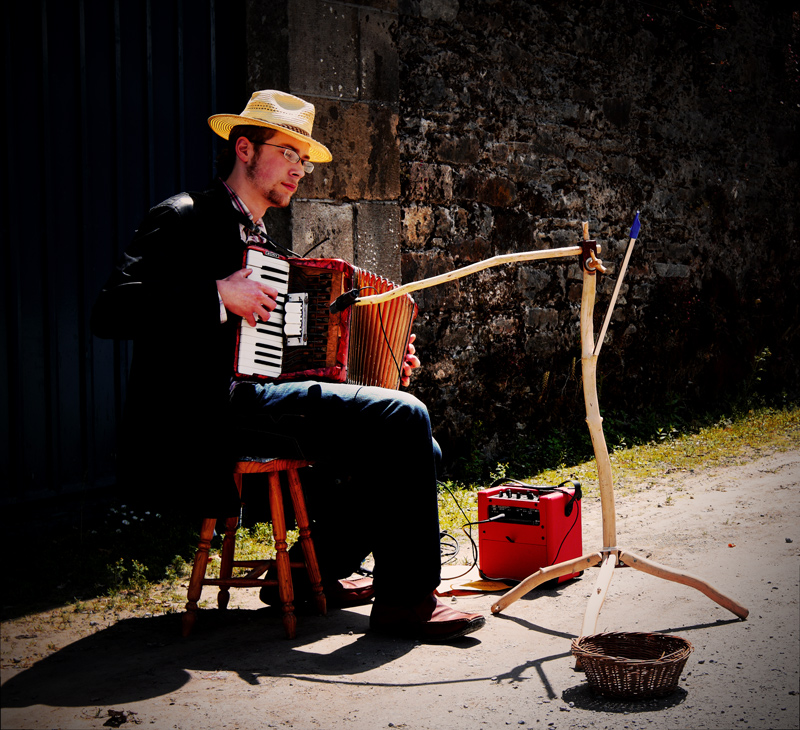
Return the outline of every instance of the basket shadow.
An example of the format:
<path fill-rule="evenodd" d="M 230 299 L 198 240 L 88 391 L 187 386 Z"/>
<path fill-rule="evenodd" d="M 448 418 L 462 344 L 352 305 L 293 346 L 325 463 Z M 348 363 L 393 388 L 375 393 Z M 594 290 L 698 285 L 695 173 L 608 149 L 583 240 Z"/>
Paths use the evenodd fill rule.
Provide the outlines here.
<path fill-rule="evenodd" d="M 617 698 L 603 695 L 595 691 L 586 682 L 564 690 L 562 694 L 562 699 L 576 708 L 592 711 L 615 713 L 642 713 L 659 711 L 682 704 L 686 700 L 688 693 L 685 689 L 678 687 L 667 696 L 659 697 L 632 699 Z"/>

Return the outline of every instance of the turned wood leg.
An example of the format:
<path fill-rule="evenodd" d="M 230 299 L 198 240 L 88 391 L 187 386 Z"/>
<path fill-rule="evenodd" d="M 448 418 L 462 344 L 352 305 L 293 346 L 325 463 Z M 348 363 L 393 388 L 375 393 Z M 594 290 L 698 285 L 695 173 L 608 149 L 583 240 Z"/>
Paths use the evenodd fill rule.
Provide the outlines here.
<path fill-rule="evenodd" d="M 290 561 L 287 548 L 287 533 L 283 501 L 278 473 L 272 472 L 269 476 L 269 498 L 273 524 L 273 535 L 275 540 L 279 595 L 282 603 L 283 613 L 283 622 L 289 638 L 295 638 L 297 620 L 294 614 L 293 598 L 294 600 Z"/>
<path fill-rule="evenodd" d="M 306 568 L 314 595 L 317 608 L 321 615 L 326 615 L 326 600 L 322 586 L 322 580 L 313 542 L 310 536 L 310 523 L 306 507 L 302 487 L 297 470 L 291 468 L 287 473 L 290 492 L 294 507 L 299 534 L 300 543 L 303 551 Z"/>
<path fill-rule="evenodd" d="M 228 579 L 232 577 L 233 562 L 235 557 L 236 535 L 236 530 L 238 523 L 238 517 L 230 517 L 225 520 L 223 542 L 220 569 L 220 579 Z M 230 597 L 230 587 L 227 585 L 221 585 L 217 598 L 218 608 L 224 611 L 228 605 Z"/>
<path fill-rule="evenodd" d="M 190 634 L 195 623 L 198 606 L 198 602 L 202 592 L 202 582 L 204 578 L 209 555 L 210 544 L 213 537 L 216 520 L 212 518 L 203 519 L 200 534 L 200 538 L 193 565 L 187 596 L 186 610 L 183 616 L 182 625 L 182 634 L 185 638 Z"/>

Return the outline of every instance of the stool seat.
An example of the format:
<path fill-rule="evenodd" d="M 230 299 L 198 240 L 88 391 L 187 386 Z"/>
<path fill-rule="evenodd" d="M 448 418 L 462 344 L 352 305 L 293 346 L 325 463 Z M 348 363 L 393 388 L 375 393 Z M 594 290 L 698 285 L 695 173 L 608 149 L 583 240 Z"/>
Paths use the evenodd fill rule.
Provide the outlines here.
<path fill-rule="evenodd" d="M 231 587 L 252 587 L 277 586 L 282 606 L 284 625 L 289 638 L 295 638 L 297 618 L 294 613 L 294 592 L 291 573 L 291 568 L 306 568 L 317 607 L 321 614 L 326 614 L 326 601 L 322 588 L 322 582 L 309 525 L 309 520 L 298 469 L 311 465 L 310 461 L 248 455 L 239 458 L 234 462 L 233 475 L 241 499 L 243 474 L 264 473 L 268 475 L 270 508 L 276 552 L 275 559 L 251 560 L 236 560 L 235 556 L 237 517 L 226 518 L 225 523 L 219 578 L 205 578 L 210 546 L 217 520 L 213 518 L 204 519 L 202 525 L 188 590 L 182 629 L 183 637 L 190 634 L 196 620 L 199 600 L 204 585 L 219 586 L 218 607 L 222 610 L 227 609 Z M 288 553 L 286 521 L 281 483 L 281 473 L 285 476 L 294 509 L 304 559 L 304 563 L 291 563 Z M 233 568 L 248 568 L 244 575 L 233 577 Z M 266 577 L 267 570 L 277 568 L 277 580 Z"/>

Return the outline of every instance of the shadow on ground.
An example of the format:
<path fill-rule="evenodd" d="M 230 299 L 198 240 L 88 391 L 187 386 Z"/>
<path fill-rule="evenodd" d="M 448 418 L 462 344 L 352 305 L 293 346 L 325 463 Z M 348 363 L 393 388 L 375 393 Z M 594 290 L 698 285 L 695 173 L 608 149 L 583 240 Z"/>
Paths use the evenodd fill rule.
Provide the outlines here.
<path fill-rule="evenodd" d="M 357 675 L 398 659 L 413 648 L 414 642 L 396 640 L 366 633 L 368 617 L 354 612 L 337 611 L 333 616 L 303 618 L 303 630 L 293 641 L 285 638 L 282 625 L 270 607 L 259 610 L 204 610 L 193 634 L 187 639 L 181 638 L 181 614 L 126 619 L 75 642 L 47 657 L 8 681 L 3 688 L 3 707 L 24 707 L 36 704 L 69 707 L 87 706 L 101 701 L 105 704 L 131 703 L 169 694 L 185 685 L 191 679 L 191 672 L 234 672 L 249 684 L 257 684 L 261 677 L 316 675 Z M 353 640 L 326 654 L 303 648 L 327 637 L 340 637 L 353 634 Z"/>

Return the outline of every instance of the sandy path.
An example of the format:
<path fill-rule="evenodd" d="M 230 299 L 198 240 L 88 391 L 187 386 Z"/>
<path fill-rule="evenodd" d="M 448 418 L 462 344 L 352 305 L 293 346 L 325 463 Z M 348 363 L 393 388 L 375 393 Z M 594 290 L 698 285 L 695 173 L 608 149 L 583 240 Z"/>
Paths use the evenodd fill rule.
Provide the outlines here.
<path fill-rule="evenodd" d="M 574 672 L 569 643 L 579 630 L 597 571 L 552 590 L 538 590 L 510 606 L 503 615 L 489 617 L 485 629 L 453 646 L 433 646 L 375 637 L 366 632 L 369 607 L 301 618 L 296 640 L 285 640 L 280 620 L 247 592 L 238 592 L 235 609 L 225 619 L 207 611 L 190 641 L 180 640 L 178 615 L 112 618 L 75 615 L 68 629 L 56 631 L 45 617 L 31 617 L 2 626 L 2 728 L 98 728 L 111 723 L 191 730 L 231 728 L 407 728 L 433 730 L 535 726 L 541 728 L 797 728 L 800 724 L 800 644 L 798 640 L 800 584 L 800 451 L 772 454 L 744 466 L 672 476 L 672 482 L 617 501 L 619 544 L 665 564 L 697 574 L 751 609 L 749 620 L 741 621 L 695 590 L 627 569 L 616 570 L 597 630 L 659 631 L 680 634 L 695 645 L 676 693 L 667 699 L 629 703 L 605 700 L 588 690 L 584 674 Z M 600 548 L 600 504 L 587 501 L 584 506 L 584 550 Z M 457 598 L 456 606 L 488 614 L 495 595 Z M 108 710 L 127 713 L 113 720 Z"/>

